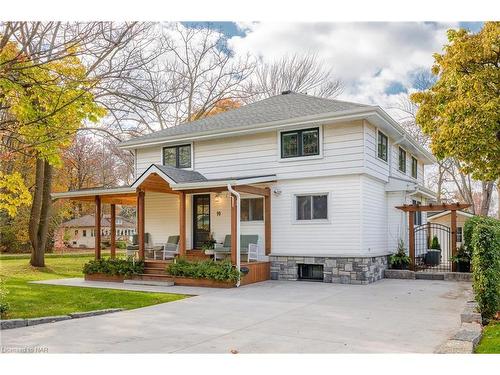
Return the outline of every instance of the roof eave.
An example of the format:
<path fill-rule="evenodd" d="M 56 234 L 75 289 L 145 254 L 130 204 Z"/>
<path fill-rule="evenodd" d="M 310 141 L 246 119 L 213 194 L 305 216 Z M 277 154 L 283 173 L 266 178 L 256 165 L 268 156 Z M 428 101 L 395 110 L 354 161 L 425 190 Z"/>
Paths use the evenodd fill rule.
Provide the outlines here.
<path fill-rule="evenodd" d="M 89 196 L 117 195 L 127 193 L 134 193 L 135 189 L 131 187 L 124 187 L 120 188 L 100 189 L 88 189 L 72 191 L 51 193 L 51 198 L 54 199 L 73 198 Z"/>
<path fill-rule="evenodd" d="M 346 120 L 351 120 L 362 119 L 368 115 L 376 112 L 376 107 L 368 107 L 364 108 L 357 108 L 352 110 L 331 112 L 324 113 L 317 115 L 306 116 L 284 120 L 255 124 L 229 129 L 226 128 L 200 132 L 195 132 L 186 134 L 165 136 L 141 141 L 130 140 L 121 143 L 117 146 L 122 149 L 136 149 L 161 144 L 212 138 L 213 137 L 220 137 L 226 135 L 230 135 L 260 132 L 277 129 L 283 127 L 309 123 L 329 121 L 336 122 Z"/>
<path fill-rule="evenodd" d="M 207 188 L 224 187 L 228 185 L 228 184 L 233 186 L 254 184 L 270 182 L 273 182 L 277 180 L 277 176 L 273 175 L 272 176 L 254 177 L 245 178 L 237 179 L 232 179 L 212 181 L 208 180 L 208 181 L 195 182 L 187 183 L 179 183 L 172 187 L 173 190 L 183 190 L 196 189 Z"/>

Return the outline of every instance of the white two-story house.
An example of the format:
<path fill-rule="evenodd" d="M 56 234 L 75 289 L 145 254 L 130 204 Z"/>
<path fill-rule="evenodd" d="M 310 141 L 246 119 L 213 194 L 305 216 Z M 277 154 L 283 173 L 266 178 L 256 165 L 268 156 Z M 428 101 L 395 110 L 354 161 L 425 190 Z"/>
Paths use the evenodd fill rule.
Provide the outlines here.
<path fill-rule="evenodd" d="M 235 109 L 123 142 L 120 147 L 135 154 L 135 182 L 127 187 L 55 194 L 55 198 L 99 199 L 99 203 L 138 204 L 138 223 L 143 225 L 152 243 L 165 243 L 169 236 L 180 235 L 180 254 L 199 248 L 211 235 L 219 243 L 223 243 L 228 234 L 232 234 L 233 261 L 239 245 L 235 239 L 242 234 L 256 235 L 263 259 L 271 262 L 271 279 L 320 279 L 326 282 L 367 284 L 383 277 L 383 271 L 387 266 L 387 255 L 395 251 L 399 239 L 407 240 L 406 214 L 394 207 L 414 201 L 424 203 L 433 197 L 433 192 L 424 187 L 424 166 L 433 163 L 434 158 L 386 113 L 379 107 L 326 99 L 290 92 L 279 95 Z M 426 219 L 418 216 L 416 224 Z"/>

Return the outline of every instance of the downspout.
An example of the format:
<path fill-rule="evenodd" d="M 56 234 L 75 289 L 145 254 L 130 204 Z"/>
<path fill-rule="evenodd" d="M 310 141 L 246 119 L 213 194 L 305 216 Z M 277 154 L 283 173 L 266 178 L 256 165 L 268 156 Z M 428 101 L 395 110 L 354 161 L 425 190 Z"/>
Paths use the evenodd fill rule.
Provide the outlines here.
<path fill-rule="evenodd" d="M 241 198 L 240 194 L 232 188 L 230 184 L 227 184 L 228 191 L 236 197 L 237 210 L 236 219 L 236 268 L 238 272 L 238 280 L 236 286 L 237 287 L 241 286 L 240 285 L 240 214 L 241 210 L 240 206 Z"/>

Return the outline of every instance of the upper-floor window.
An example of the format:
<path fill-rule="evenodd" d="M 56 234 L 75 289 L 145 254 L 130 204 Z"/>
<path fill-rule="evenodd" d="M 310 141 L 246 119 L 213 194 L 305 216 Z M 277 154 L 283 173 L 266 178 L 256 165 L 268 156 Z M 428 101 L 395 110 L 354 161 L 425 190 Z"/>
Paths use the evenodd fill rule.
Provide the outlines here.
<path fill-rule="evenodd" d="M 191 145 L 181 145 L 169 147 L 163 147 L 163 165 L 171 166 L 177 168 L 191 168 Z"/>
<path fill-rule="evenodd" d="M 399 170 L 404 173 L 406 173 L 406 151 L 400 147 L 399 150 Z"/>
<path fill-rule="evenodd" d="M 241 198 L 241 221 L 263 221 L 263 198 Z"/>
<path fill-rule="evenodd" d="M 319 138 L 319 128 L 314 128 L 310 129 L 305 129 L 283 132 L 281 134 L 281 157 L 284 158 L 319 155 L 320 151 Z"/>
<path fill-rule="evenodd" d="M 303 220 L 323 220 L 328 219 L 328 194 L 314 194 L 312 195 L 300 195 L 296 196 L 296 220 L 300 221 Z"/>
<path fill-rule="evenodd" d="M 411 172 L 412 177 L 416 179 L 417 178 L 418 168 L 418 162 L 416 158 L 414 157 L 412 157 Z"/>
<path fill-rule="evenodd" d="M 87 234 L 86 230 L 83 230 L 82 233 L 83 233 L 83 237 L 86 237 L 87 235 Z"/>
<path fill-rule="evenodd" d="M 387 161 L 388 159 L 388 140 L 387 136 L 379 131 L 378 134 L 378 143 L 377 154 L 378 158 L 383 159 L 381 160 Z"/>

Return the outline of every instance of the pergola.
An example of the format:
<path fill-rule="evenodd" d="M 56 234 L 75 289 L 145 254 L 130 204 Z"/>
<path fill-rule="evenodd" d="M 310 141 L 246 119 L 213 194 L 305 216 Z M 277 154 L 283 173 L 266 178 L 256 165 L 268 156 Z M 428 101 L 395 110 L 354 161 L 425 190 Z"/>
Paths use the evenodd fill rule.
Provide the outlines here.
<path fill-rule="evenodd" d="M 414 212 L 443 211 L 450 211 L 451 215 L 451 254 L 452 256 L 456 255 L 457 247 L 456 235 L 457 229 L 457 210 L 465 209 L 471 206 L 471 204 L 457 203 L 445 204 L 432 204 L 424 205 L 416 204 L 396 206 L 396 208 L 408 213 L 409 243 L 409 255 L 411 259 L 411 269 L 415 271 L 415 245 Z M 452 271 L 456 272 L 456 265 L 453 261 L 452 266 Z"/>

